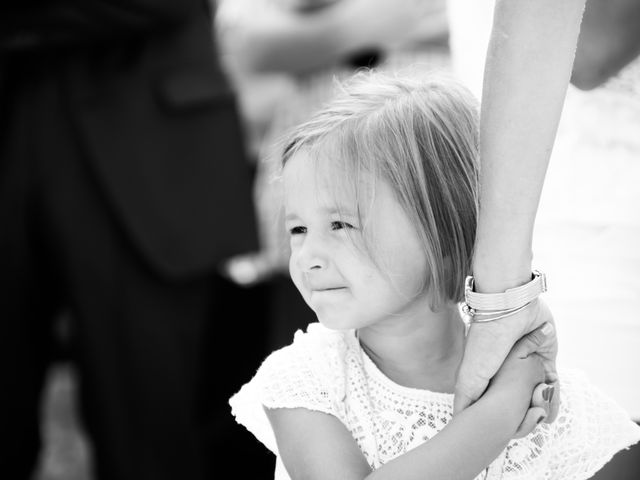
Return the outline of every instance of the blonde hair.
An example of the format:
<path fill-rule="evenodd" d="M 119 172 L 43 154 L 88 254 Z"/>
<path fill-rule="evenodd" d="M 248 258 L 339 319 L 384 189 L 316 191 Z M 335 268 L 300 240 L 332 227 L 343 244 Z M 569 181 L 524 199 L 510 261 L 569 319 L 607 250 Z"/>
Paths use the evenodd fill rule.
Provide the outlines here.
<path fill-rule="evenodd" d="M 342 85 L 334 100 L 305 123 L 294 129 L 286 140 L 282 160 L 284 166 L 294 153 L 302 149 L 314 156 L 326 158 L 328 149 L 335 148 L 341 166 L 351 173 L 357 190 L 362 171 L 388 182 L 421 238 L 430 269 L 425 285 L 431 289 L 434 309 L 446 301 L 460 301 L 463 296 L 464 279 L 469 273 L 477 220 L 478 198 L 478 102 L 470 91 L 449 77 L 438 75 L 420 76 L 383 73 L 367 69 L 358 73 Z"/>

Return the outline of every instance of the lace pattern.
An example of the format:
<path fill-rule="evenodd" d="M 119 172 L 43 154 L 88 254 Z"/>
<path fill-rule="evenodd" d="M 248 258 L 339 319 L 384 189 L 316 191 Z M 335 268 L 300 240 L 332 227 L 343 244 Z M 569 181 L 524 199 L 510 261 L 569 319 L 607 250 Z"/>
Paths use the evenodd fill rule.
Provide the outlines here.
<path fill-rule="evenodd" d="M 243 425 L 273 452 L 278 455 L 273 433 L 262 407 L 302 407 L 334 415 L 348 428 L 370 465 L 374 469 L 430 439 L 446 426 L 453 414 L 453 395 L 403 387 L 389 380 L 362 351 L 353 331 L 339 332 L 329 330 L 317 323 L 312 323 L 305 333 L 297 331 L 292 344 L 271 354 L 263 363 L 252 380 L 230 399 L 233 414 L 238 422 Z M 527 437 L 511 441 L 506 449 L 478 478 L 520 480 L 582 480 L 590 477 L 618 452 L 640 440 L 640 429 L 614 401 L 592 386 L 581 372 L 566 370 L 560 372 L 562 399 L 560 414 L 552 425 L 541 424 Z M 280 464 L 275 478 L 287 479 L 286 472 Z"/>

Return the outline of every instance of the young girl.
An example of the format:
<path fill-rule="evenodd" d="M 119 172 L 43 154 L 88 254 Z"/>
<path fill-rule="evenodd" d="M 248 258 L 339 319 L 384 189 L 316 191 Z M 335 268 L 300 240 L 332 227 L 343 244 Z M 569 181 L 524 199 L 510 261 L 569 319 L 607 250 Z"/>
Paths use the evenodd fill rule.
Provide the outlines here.
<path fill-rule="evenodd" d="M 517 344 L 480 400 L 452 418 L 454 381 L 463 353 L 465 330 L 458 308 L 471 259 L 477 216 L 477 105 L 471 93 L 448 78 L 403 78 L 374 73 L 360 73 L 329 106 L 293 132 L 283 157 L 286 223 L 291 243 L 291 278 L 320 321 L 296 335 L 292 344 L 269 355 L 254 377 L 230 401 L 235 418 L 277 455 L 276 478 L 440 478 L 557 478 L 588 478 L 617 451 L 640 439 L 640 430 L 613 401 L 591 386 L 578 372 L 561 372 L 562 404 L 557 421 L 539 425 L 531 433 L 523 420 L 528 411 L 542 421 L 547 408 L 533 390 L 545 378 L 533 344 L 549 332 L 543 327 Z M 548 389 L 542 394 L 546 402 L 554 392 Z"/>

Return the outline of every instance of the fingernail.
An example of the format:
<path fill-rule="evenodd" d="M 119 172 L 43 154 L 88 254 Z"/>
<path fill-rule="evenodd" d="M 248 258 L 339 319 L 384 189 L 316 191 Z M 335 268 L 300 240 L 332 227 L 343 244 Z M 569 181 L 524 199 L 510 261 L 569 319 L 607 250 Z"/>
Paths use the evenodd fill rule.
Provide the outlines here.
<path fill-rule="evenodd" d="M 554 328 L 552 324 L 548 322 L 546 323 L 545 323 L 541 330 L 542 333 L 547 336 L 551 334 L 553 332 Z"/>
<path fill-rule="evenodd" d="M 546 415 L 541 415 L 537 421 L 536 424 L 540 424 L 546 417 Z"/>
<path fill-rule="evenodd" d="M 549 403 L 551 403 L 555 392 L 555 386 L 551 385 L 552 386 L 547 387 L 543 393 L 543 398 Z M 545 392 L 546 394 L 546 399 L 545 396 Z"/>

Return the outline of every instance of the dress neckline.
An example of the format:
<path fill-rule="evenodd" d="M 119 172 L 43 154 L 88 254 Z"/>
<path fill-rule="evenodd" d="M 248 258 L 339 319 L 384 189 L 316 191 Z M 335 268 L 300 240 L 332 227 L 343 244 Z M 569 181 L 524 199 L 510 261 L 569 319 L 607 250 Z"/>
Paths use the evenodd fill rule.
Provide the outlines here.
<path fill-rule="evenodd" d="M 401 396 L 421 401 L 428 401 L 442 403 L 453 404 L 454 394 L 450 393 L 433 391 L 431 390 L 404 386 L 395 382 L 382 372 L 365 351 L 360 343 L 355 329 L 351 329 L 345 333 L 348 341 L 352 348 L 360 358 L 365 372 L 372 379 L 390 391 Z"/>

